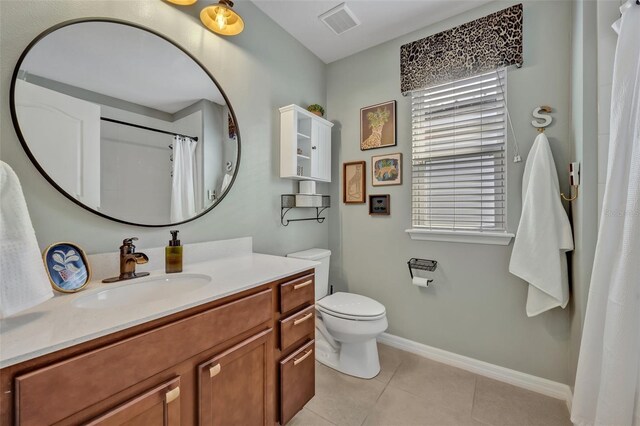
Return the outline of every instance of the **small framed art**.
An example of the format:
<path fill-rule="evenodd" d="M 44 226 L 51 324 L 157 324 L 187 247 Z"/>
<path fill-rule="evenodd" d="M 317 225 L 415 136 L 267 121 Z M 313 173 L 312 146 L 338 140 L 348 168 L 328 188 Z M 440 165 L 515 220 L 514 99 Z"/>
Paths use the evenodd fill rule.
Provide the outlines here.
<path fill-rule="evenodd" d="M 372 158 L 372 185 L 377 186 L 398 185 L 402 184 L 402 153 L 395 153 L 386 155 L 374 156 Z"/>
<path fill-rule="evenodd" d="M 390 194 L 385 194 L 383 195 L 369 195 L 369 215 L 390 215 Z"/>
<path fill-rule="evenodd" d="M 48 277 L 53 288 L 58 291 L 66 293 L 72 293 L 83 289 L 90 282 L 91 273 L 88 260 L 83 250 L 78 246 L 73 243 L 65 242 L 58 242 L 47 247 L 43 253 L 43 259 Z"/>
<path fill-rule="evenodd" d="M 343 163 L 343 202 L 347 204 L 366 203 L 366 161 L 357 161 L 353 162 Z"/>
<path fill-rule="evenodd" d="M 395 146 L 396 144 L 396 100 L 386 102 L 362 108 L 360 114 L 361 130 L 360 149 L 365 150 Z"/>

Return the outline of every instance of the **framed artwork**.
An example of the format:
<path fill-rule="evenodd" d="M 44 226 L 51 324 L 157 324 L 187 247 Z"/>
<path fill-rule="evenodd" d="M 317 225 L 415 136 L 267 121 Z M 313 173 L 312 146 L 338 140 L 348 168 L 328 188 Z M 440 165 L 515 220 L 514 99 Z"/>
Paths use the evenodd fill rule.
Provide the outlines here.
<path fill-rule="evenodd" d="M 366 107 L 361 109 L 360 114 L 361 130 L 360 135 L 360 149 L 365 150 L 395 146 L 396 144 L 396 101 L 394 100 Z"/>
<path fill-rule="evenodd" d="M 43 253 L 43 259 L 48 277 L 53 288 L 58 291 L 66 293 L 72 293 L 83 289 L 88 283 L 91 277 L 91 273 L 88 260 L 83 250 L 78 246 L 73 243 L 65 242 L 58 242 L 47 247 Z"/>
<path fill-rule="evenodd" d="M 356 162 L 343 163 L 343 202 L 347 204 L 362 204 L 366 202 L 366 161 L 358 161 Z"/>
<path fill-rule="evenodd" d="M 402 153 L 396 153 L 387 155 L 373 156 L 372 159 L 372 185 L 377 186 L 398 185 L 402 184 Z"/>
<path fill-rule="evenodd" d="M 390 194 L 386 194 L 382 195 L 369 195 L 369 215 L 390 215 Z"/>
<path fill-rule="evenodd" d="M 237 129 L 234 121 L 231 115 L 232 114 L 228 114 L 228 127 L 229 139 L 236 139 L 237 135 Z"/>

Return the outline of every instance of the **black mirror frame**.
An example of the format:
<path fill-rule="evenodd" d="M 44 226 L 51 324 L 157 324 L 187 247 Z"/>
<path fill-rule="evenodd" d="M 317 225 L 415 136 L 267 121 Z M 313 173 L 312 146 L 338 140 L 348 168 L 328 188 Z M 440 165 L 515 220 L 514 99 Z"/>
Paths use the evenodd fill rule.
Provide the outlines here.
<path fill-rule="evenodd" d="M 92 213 L 109 220 L 124 224 L 143 227 L 156 228 L 175 226 L 190 222 L 203 216 L 219 205 L 233 186 L 239 171 L 241 156 L 241 140 L 238 122 L 232 106 L 226 94 L 218 82 L 202 63 L 188 51 L 170 38 L 156 31 L 141 25 L 127 21 L 111 18 L 96 18 L 83 18 L 64 21 L 45 30 L 30 42 L 20 56 L 14 70 L 10 85 L 10 111 L 14 129 L 23 148 L 32 163 L 44 178 L 55 188 L 67 198 L 77 205 Z M 220 92 L 225 101 L 235 125 L 237 152 L 235 171 L 227 189 L 213 205 L 193 217 L 181 222 L 162 224 L 146 224 L 131 222 L 110 216 L 89 207 L 77 200 L 58 185 L 47 173 L 38 162 L 28 146 L 18 122 L 15 104 L 15 88 L 20 68 L 24 60 L 33 47 L 42 39 L 59 29 L 72 25 L 87 22 L 106 22 L 130 26 L 145 31 L 163 39 L 170 43 L 181 51 L 197 64 L 213 82 Z"/>

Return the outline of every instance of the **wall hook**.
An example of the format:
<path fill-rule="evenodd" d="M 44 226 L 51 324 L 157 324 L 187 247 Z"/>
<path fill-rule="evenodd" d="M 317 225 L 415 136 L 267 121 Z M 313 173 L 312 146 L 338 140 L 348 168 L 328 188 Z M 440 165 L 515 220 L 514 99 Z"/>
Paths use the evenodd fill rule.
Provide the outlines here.
<path fill-rule="evenodd" d="M 563 193 L 560 194 L 562 199 L 569 202 L 573 201 L 577 199 L 579 194 L 579 186 L 577 185 L 572 185 L 571 188 L 572 197 L 568 197 Z M 574 193 L 573 189 L 575 188 L 575 194 L 572 193 Z"/>
<path fill-rule="evenodd" d="M 561 193 L 561 198 L 566 201 L 573 201 L 578 198 L 580 181 L 580 164 L 577 162 L 573 162 L 569 164 L 569 172 L 571 192 L 571 196 L 567 197 L 564 193 Z M 574 187 L 575 189 L 575 196 L 574 193 Z"/>

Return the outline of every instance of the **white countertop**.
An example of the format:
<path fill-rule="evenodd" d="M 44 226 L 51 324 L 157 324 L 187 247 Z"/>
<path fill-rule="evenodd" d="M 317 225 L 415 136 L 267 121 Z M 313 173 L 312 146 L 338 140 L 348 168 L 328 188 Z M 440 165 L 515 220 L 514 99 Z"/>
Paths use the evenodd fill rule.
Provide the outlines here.
<path fill-rule="evenodd" d="M 74 306 L 73 301 L 84 296 L 110 288 L 133 284 L 148 277 L 111 284 L 103 284 L 98 281 L 92 281 L 85 290 L 72 294 L 60 294 L 40 305 L 0 321 L 0 369 L 9 366 L 147 322 L 286 277 L 315 267 L 318 262 L 252 253 L 244 253 L 226 257 L 183 266 L 183 273 L 205 274 L 212 277 L 211 283 L 199 289 L 182 293 L 171 292 L 170 297 L 132 306 L 104 309 L 87 309 Z M 151 271 L 151 276 L 164 275 L 164 270 Z"/>

